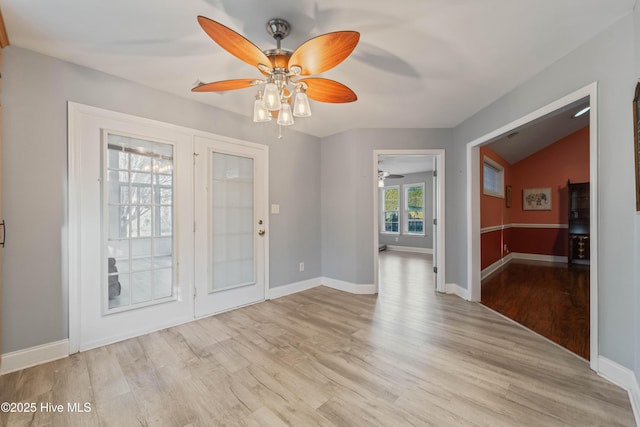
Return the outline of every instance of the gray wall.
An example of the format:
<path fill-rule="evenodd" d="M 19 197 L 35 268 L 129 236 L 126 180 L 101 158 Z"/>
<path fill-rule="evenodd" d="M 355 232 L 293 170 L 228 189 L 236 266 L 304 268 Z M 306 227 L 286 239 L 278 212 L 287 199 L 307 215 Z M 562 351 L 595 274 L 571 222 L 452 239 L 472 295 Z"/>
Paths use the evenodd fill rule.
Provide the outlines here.
<path fill-rule="evenodd" d="M 447 129 L 365 129 L 344 132 L 323 139 L 321 146 L 322 157 L 321 170 L 322 198 L 322 262 L 323 276 L 358 284 L 372 284 L 374 279 L 373 243 L 375 230 L 373 222 L 373 192 L 378 190 L 374 183 L 373 151 L 377 149 L 422 149 L 450 147 L 452 142 L 452 131 Z M 457 264 L 452 260 L 457 256 L 455 252 L 450 252 L 449 233 L 455 234 L 455 225 L 450 229 L 449 217 L 451 209 L 455 209 L 446 202 L 445 206 L 447 218 L 446 229 L 447 248 L 446 252 L 447 264 L 445 279 L 449 283 L 449 277 L 455 277 L 455 271 L 448 266 Z M 445 162 L 447 188 L 451 174 L 460 173 L 449 168 L 447 151 Z"/>
<path fill-rule="evenodd" d="M 270 286 L 273 287 L 321 276 L 320 227 L 320 139 L 289 130 L 283 140 L 277 140 L 275 128 L 271 123 L 256 125 L 246 118 L 82 67 L 16 47 L 3 49 L 2 103 L 3 107 L 3 214 L 7 223 L 8 239 L 3 261 L 3 351 L 9 352 L 68 338 L 68 307 L 66 263 L 67 167 L 67 100 L 269 145 L 270 149 L 270 200 L 281 205 L 281 215 L 271 215 L 270 242 Z M 298 272 L 299 261 L 305 261 L 305 273 Z"/>
<path fill-rule="evenodd" d="M 593 82 L 598 81 L 598 122 L 599 150 L 598 154 L 599 176 L 598 188 L 599 260 L 598 280 L 599 288 L 599 336 L 600 354 L 628 368 L 634 368 L 636 342 L 640 335 L 633 321 L 637 305 L 638 280 L 634 274 L 634 264 L 638 258 L 632 231 L 635 226 L 633 145 L 631 104 L 636 78 L 635 66 L 634 23 L 633 16 L 628 16 L 463 123 L 454 130 L 455 151 L 446 153 L 453 164 L 464 170 L 464 148 L 467 143 L 481 136 Z M 454 203 L 464 209 L 466 191 L 463 183 L 452 182 L 454 189 L 447 189 L 447 195 L 456 199 Z M 460 252 L 460 271 L 466 275 L 466 252 Z M 461 233 L 466 233 L 466 221 L 456 221 Z M 466 170 L 460 177 L 465 180 Z"/>
<path fill-rule="evenodd" d="M 408 174 L 403 178 L 392 179 L 386 180 L 385 184 L 389 186 L 394 185 L 398 185 L 400 190 L 400 206 L 404 206 L 404 192 L 402 188 L 402 184 L 409 184 L 424 183 L 425 207 L 424 211 L 425 219 L 425 236 L 408 235 L 401 233 L 398 235 L 379 233 L 379 243 L 394 246 L 399 246 L 417 248 L 424 248 L 433 249 L 433 235 L 432 231 L 433 217 L 433 172 L 420 173 Z M 404 226 L 401 218 L 400 226 L 402 230 Z M 383 201 L 382 198 L 379 198 L 380 205 Z"/>

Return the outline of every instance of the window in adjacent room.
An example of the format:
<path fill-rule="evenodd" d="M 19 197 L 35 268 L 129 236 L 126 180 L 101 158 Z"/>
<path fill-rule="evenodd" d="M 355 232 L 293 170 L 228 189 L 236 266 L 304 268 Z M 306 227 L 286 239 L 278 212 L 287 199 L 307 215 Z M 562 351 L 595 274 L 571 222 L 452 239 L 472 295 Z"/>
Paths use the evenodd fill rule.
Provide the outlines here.
<path fill-rule="evenodd" d="M 391 186 L 382 188 L 383 212 L 382 218 L 383 220 L 383 232 L 386 233 L 399 234 L 399 186 Z"/>
<path fill-rule="evenodd" d="M 424 220 L 424 208 L 425 204 L 424 189 L 424 183 L 414 184 L 404 185 L 404 209 L 404 231 L 406 234 L 425 235 Z"/>
<path fill-rule="evenodd" d="M 484 156 L 483 163 L 483 193 L 486 195 L 502 198 L 504 198 L 504 168 L 499 164 L 488 157 Z"/>

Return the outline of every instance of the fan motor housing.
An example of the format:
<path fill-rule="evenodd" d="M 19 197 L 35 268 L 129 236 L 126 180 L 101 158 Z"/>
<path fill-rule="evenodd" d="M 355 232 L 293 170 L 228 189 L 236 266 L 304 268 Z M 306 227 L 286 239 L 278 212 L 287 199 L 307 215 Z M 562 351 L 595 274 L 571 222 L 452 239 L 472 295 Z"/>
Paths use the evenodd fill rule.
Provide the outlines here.
<path fill-rule="evenodd" d="M 271 62 L 272 68 L 276 68 L 287 69 L 290 56 L 292 55 L 292 51 L 287 50 L 283 49 L 271 49 L 263 51 L 268 58 Z"/>
<path fill-rule="evenodd" d="M 268 21 L 266 25 L 267 32 L 275 39 L 279 41 L 283 39 L 290 33 L 291 27 L 288 21 L 278 18 L 273 18 Z"/>

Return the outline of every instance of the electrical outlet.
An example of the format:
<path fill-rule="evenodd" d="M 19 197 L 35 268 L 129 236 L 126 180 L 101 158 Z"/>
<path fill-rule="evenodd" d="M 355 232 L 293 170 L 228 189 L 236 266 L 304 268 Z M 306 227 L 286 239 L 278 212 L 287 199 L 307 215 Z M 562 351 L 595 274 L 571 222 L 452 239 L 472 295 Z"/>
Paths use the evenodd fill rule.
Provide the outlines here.
<path fill-rule="evenodd" d="M 508 252 L 508 248 L 507 244 L 504 244 L 504 252 Z"/>
<path fill-rule="evenodd" d="M 395 237 L 395 242 L 398 242 L 399 240 L 399 238 L 397 237 Z"/>
<path fill-rule="evenodd" d="M 304 263 L 305 262 L 300 262 L 299 265 L 299 271 L 302 272 L 303 272 L 305 268 Z"/>

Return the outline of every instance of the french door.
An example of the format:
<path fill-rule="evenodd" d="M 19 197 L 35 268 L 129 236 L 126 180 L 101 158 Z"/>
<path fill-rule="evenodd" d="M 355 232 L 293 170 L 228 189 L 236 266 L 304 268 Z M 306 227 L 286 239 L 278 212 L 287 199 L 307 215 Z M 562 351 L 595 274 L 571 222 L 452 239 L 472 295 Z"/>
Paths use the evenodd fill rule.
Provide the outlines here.
<path fill-rule="evenodd" d="M 266 147 L 247 144 L 243 145 L 207 138 L 195 137 L 195 316 L 199 317 L 264 300 L 266 292 L 266 267 L 265 258 L 267 245 L 266 188 Z"/>
<path fill-rule="evenodd" d="M 70 353 L 81 351 L 189 321 L 195 318 L 264 300 L 266 286 L 267 226 L 265 217 L 267 198 L 267 147 L 218 137 L 194 130 L 91 107 L 69 103 L 69 307 Z"/>

